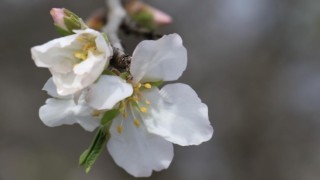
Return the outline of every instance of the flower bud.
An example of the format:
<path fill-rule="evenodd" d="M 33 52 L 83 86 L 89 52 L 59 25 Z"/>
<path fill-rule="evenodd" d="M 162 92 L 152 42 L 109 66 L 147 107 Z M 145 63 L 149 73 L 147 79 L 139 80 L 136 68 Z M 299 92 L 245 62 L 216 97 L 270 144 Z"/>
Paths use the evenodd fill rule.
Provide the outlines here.
<path fill-rule="evenodd" d="M 87 27 L 83 21 L 82 19 L 72 12 L 64 8 L 52 8 L 52 11 L 51 9 L 50 13 L 54 21 L 54 24 L 58 32 L 63 35 L 69 35 L 74 34 L 73 30 L 77 30 L 86 29 Z"/>
<path fill-rule="evenodd" d="M 172 20 L 171 16 L 157 9 L 138 0 L 134 0 L 127 3 L 125 7 L 129 16 L 141 26 L 148 29 L 152 30 L 158 27 L 159 26 L 169 24 L 173 21 Z"/>
<path fill-rule="evenodd" d="M 106 23 L 106 17 L 107 13 L 105 8 L 102 8 L 98 9 L 92 13 L 86 21 L 86 23 L 88 26 L 90 28 L 98 31 L 102 29 L 102 28 Z"/>

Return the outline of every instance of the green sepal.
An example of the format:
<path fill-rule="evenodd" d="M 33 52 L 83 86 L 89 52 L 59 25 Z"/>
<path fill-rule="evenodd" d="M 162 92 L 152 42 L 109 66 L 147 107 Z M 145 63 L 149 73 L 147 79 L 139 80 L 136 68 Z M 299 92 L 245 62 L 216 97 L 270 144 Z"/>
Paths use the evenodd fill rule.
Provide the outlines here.
<path fill-rule="evenodd" d="M 76 15 L 76 14 L 71 11 L 67 9 L 63 8 L 63 10 L 66 15 L 66 16 L 75 18 L 76 19 L 80 19 L 80 17 Z"/>
<path fill-rule="evenodd" d="M 65 25 L 68 29 L 69 31 L 73 32 L 73 30 L 78 30 L 82 29 L 82 25 L 81 24 L 80 19 L 76 19 L 75 17 L 66 17 L 68 16 L 64 17 L 64 21 Z"/>
<path fill-rule="evenodd" d="M 110 70 L 109 69 L 105 69 L 102 73 L 104 75 L 111 75 L 116 76 L 116 74 Z"/>
<path fill-rule="evenodd" d="M 161 80 L 154 82 L 150 82 L 151 85 L 155 87 L 157 87 L 161 86 L 164 82 L 163 80 Z"/>
<path fill-rule="evenodd" d="M 127 79 L 130 74 L 129 72 L 124 72 L 120 74 L 120 77 L 125 80 L 127 80 Z"/>
<path fill-rule="evenodd" d="M 74 34 L 75 33 L 66 30 L 56 25 L 54 25 L 55 28 L 58 33 L 63 36 L 66 36 Z"/>
<path fill-rule="evenodd" d="M 103 116 L 101 122 L 102 125 L 107 125 L 105 124 L 111 123 L 111 121 L 121 112 L 117 109 L 111 109 L 113 110 L 106 111 Z"/>
<path fill-rule="evenodd" d="M 137 22 L 139 25 L 150 30 L 152 30 L 156 29 L 157 26 L 156 25 L 154 22 L 154 17 L 152 13 L 147 11 L 141 11 L 137 13 L 132 16 L 133 20 Z"/>
<path fill-rule="evenodd" d="M 64 27 L 61 27 L 55 24 L 55 27 L 58 33 L 64 36 L 66 36 L 74 34 L 73 30 L 77 30 L 86 29 L 87 27 L 87 26 L 83 21 L 82 19 L 72 12 L 64 8 L 63 10 L 65 14 L 65 15 L 63 18 Z"/>
<path fill-rule="evenodd" d="M 74 13 L 67 9 L 64 9 L 64 13 L 67 15 L 64 17 L 65 24 L 67 28 L 71 31 L 76 30 L 85 29 L 86 27 L 86 26 L 82 19 Z"/>
<path fill-rule="evenodd" d="M 92 143 L 88 149 L 83 152 L 80 156 L 79 161 L 79 165 L 81 166 L 85 166 L 85 172 L 88 173 L 91 169 L 91 168 L 101 153 L 103 148 L 105 145 L 107 139 L 107 135 L 109 135 L 108 131 L 105 126 L 101 126 L 98 131 Z M 108 126 L 107 128 L 109 128 Z"/>
<path fill-rule="evenodd" d="M 103 33 L 101 33 L 108 45 L 110 45 L 110 42 L 108 38 L 107 34 L 106 34 L 102 32 Z"/>

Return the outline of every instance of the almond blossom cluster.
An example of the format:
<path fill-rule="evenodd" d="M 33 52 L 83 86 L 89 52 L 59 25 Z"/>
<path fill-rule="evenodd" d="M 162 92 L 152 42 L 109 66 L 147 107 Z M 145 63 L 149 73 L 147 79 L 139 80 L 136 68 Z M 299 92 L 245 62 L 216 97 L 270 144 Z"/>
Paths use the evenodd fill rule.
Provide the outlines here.
<path fill-rule="evenodd" d="M 98 128 L 97 134 L 92 144 L 80 157 L 80 165 L 84 165 L 88 172 L 105 145 L 116 164 L 135 177 L 149 177 L 153 171 L 158 171 L 168 168 L 173 158 L 173 144 L 184 146 L 198 145 L 211 139 L 213 132 L 208 115 L 208 108 L 200 99 L 196 93 L 190 86 L 180 83 L 167 84 L 160 88 L 165 81 L 175 81 L 181 76 L 187 65 L 187 50 L 183 45 L 181 37 L 177 34 L 166 35 L 157 40 L 146 40 L 139 43 L 133 52 L 131 62 L 127 70 L 120 70 L 111 63 L 114 53 L 106 34 L 97 31 L 89 28 L 76 15 L 72 14 L 75 26 L 70 27 L 70 23 L 65 23 L 69 11 L 62 9 L 53 9 L 51 12 L 58 27 L 63 29 L 65 36 L 50 41 L 42 45 L 33 47 L 31 51 L 33 60 L 38 67 L 48 68 L 52 76 L 45 84 L 43 89 L 51 96 L 39 110 L 39 116 L 44 124 L 50 127 L 65 125 L 78 124 L 88 131 L 93 131 Z"/>

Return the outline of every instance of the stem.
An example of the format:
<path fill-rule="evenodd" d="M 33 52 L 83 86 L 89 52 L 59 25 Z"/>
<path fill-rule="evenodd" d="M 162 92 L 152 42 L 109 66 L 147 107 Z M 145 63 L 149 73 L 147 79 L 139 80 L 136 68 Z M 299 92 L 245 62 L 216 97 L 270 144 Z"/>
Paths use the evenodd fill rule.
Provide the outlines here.
<path fill-rule="evenodd" d="M 124 54 L 124 49 L 121 44 L 121 42 L 117 34 L 120 27 L 126 15 L 126 11 L 123 8 L 120 0 L 105 0 L 108 11 L 107 17 L 108 21 L 107 25 L 104 26 L 102 30 L 104 32 L 107 34 L 113 47 L 118 51 L 119 51 L 118 54 L 120 55 Z"/>
<path fill-rule="evenodd" d="M 107 16 L 108 22 L 101 30 L 107 34 L 108 34 L 109 39 L 114 50 L 114 54 L 110 64 L 121 71 L 129 71 L 129 67 L 131 62 L 131 57 L 125 54 L 124 49 L 118 36 L 118 32 L 127 14 L 123 7 L 121 3 L 121 0 L 105 0 L 107 8 L 108 8 L 108 12 Z"/>

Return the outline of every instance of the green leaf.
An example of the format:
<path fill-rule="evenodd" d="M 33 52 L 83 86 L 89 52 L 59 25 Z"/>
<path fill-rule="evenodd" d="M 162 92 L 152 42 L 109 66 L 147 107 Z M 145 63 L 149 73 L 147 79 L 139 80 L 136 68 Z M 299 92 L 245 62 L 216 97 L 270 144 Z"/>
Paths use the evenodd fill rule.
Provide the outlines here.
<path fill-rule="evenodd" d="M 113 110 L 106 111 L 103 116 L 101 122 L 102 125 L 105 125 L 112 121 L 119 113 L 119 110 L 117 109 L 111 109 Z"/>
<path fill-rule="evenodd" d="M 150 82 L 151 85 L 157 87 L 161 86 L 163 83 L 163 82 L 161 79 L 160 81 L 152 82 Z"/>
<path fill-rule="evenodd" d="M 85 162 L 89 153 L 89 149 L 85 150 L 80 156 L 79 161 L 79 165 L 83 165 Z"/>
<path fill-rule="evenodd" d="M 79 159 L 79 165 L 81 166 L 85 166 L 85 170 L 87 174 L 101 153 L 107 139 L 107 133 L 106 128 L 105 126 L 101 126 L 98 131 L 90 147 L 82 153 Z"/>

